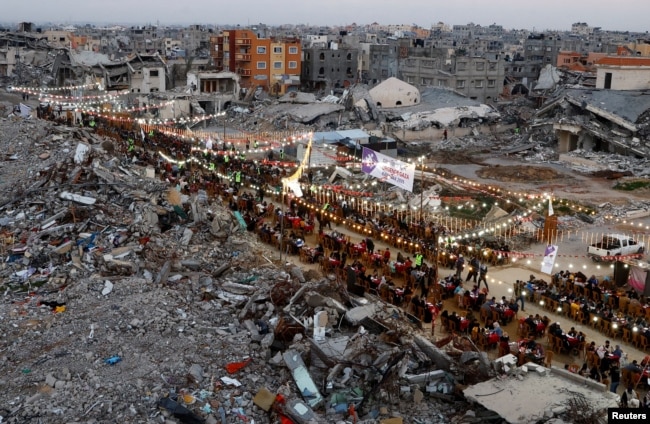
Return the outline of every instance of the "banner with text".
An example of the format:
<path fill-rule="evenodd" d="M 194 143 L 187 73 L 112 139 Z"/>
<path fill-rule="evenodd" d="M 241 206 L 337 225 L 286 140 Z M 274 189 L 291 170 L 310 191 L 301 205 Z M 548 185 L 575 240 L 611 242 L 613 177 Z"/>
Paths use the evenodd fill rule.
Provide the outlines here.
<path fill-rule="evenodd" d="M 557 255 L 558 246 L 548 244 L 545 250 L 544 255 L 542 262 L 541 272 L 546 274 L 553 275 L 553 269 Z"/>
<path fill-rule="evenodd" d="M 362 172 L 406 190 L 412 192 L 413 188 L 415 169 L 415 164 L 411 164 L 404 162 L 374 151 L 363 146 L 362 157 Z"/>

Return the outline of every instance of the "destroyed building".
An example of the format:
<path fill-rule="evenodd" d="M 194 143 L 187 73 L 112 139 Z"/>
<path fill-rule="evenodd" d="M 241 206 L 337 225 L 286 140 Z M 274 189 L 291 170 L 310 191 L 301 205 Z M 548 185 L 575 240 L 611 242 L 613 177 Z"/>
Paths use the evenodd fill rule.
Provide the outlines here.
<path fill-rule="evenodd" d="M 647 140 L 650 135 L 650 95 L 647 91 L 591 89 L 578 89 L 562 88 L 555 97 L 536 112 L 537 121 L 552 125 L 558 139 L 558 153 L 564 153 L 579 149 L 587 151 L 607 152 L 646 158 L 650 157 L 650 145 Z"/>
<path fill-rule="evenodd" d="M 52 67 L 52 74 L 56 81 L 62 82 L 70 80 L 77 80 L 91 77 L 109 91 L 127 90 L 133 93 L 145 93 L 165 92 L 168 84 L 168 70 L 165 61 L 156 53 L 148 55 L 137 54 L 116 60 L 111 58 L 107 55 L 94 52 L 83 51 L 77 52 L 72 50 L 64 49 L 59 52 Z"/>

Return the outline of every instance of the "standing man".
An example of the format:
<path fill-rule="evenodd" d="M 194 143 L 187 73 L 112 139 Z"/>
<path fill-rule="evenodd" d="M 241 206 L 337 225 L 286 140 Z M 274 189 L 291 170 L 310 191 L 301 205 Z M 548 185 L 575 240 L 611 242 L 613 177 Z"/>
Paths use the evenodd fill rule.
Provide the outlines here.
<path fill-rule="evenodd" d="M 486 277 L 487 277 L 488 269 L 487 264 L 483 262 L 484 263 L 480 263 L 479 267 L 478 276 L 479 274 L 478 281 L 478 285 L 479 289 L 482 281 L 485 285 L 488 292 L 489 294 L 489 289 Z"/>
<path fill-rule="evenodd" d="M 456 277 L 460 279 L 461 277 L 462 272 L 464 268 L 465 261 L 463 256 L 461 253 L 455 263 L 456 273 Z"/>
<path fill-rule="evenodd" d="M 476 283 L 480 264 L 478 258 L 474 257 L 470 260 L 470 268 L 469 270 L 465 281 L 468 281 L 473 278 L 473 282 Z"/>
<path fill-rule="evenodd" d="M 421 252 L 417 252 L 415 256 L 415 267 L 416 269 L 420 269 L 423 263 L 423 256 Z"/>
<path fill-rule="evenodd" d="M 521 304 L 522 308 L 521 307 L 522 312 L 525 312 L 524 289 L 524 282 L 519 280 L 516 280 L 516 282 L 514 286 L 514 292 L 515 302 L 517 303 L 521 300 Z"/>

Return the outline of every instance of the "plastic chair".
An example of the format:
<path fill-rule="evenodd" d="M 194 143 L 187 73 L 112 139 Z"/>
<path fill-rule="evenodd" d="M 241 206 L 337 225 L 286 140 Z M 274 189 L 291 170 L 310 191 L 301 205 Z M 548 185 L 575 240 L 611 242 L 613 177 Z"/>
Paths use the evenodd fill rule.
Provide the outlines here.
<path fill-rule="evenodd" d="M 631 344 L 632 342 L 632 336 L 631 331 L 627 328 L 623 328 L 623 332 L 622 341 Z"/>
<path fill-rule="evenodd" d="M 485 323 L 490 316 L 488 311 L 485 309 L 481 307 L 480 310 L 480 321 L 484 323 Z"/>

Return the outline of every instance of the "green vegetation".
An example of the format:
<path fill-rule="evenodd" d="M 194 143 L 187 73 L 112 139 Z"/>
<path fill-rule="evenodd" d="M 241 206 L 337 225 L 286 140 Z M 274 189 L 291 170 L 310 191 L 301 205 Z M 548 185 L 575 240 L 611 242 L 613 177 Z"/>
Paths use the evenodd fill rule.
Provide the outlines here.
<path fill-rule="evenodd" d="M 640 180 L 634 181 L 625 181 L 617 183 L 613 188 L 617 190 L 628 191 L 632 191 L 646 188 L 650 188 L 650 181 Z"/>

